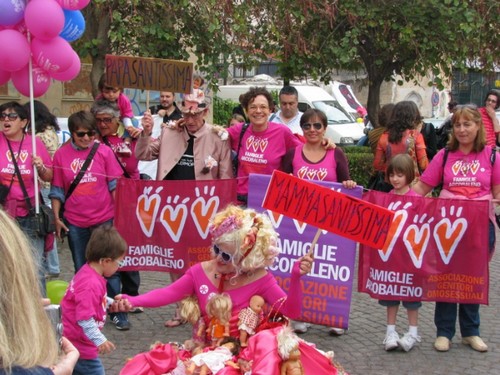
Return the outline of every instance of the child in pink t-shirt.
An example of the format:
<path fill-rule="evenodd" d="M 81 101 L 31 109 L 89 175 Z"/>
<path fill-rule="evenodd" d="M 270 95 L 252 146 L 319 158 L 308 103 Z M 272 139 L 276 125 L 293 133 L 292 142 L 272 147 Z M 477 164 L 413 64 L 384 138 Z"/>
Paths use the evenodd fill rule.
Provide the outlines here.
<path fill-rule="evenodd" d="M 64 334 L 80 352 L 80 357 L 73 372 L 74 375 L 103 375 L 104 369 L 98 354 L 107 354 L 115 350 L 115 345 L 106 338 L 101 332 L 106 319 L 106 310 L 108 303 L 113 301 L 106 296 L 106 277 L 113 275 L 120 267 L 128 245 L 113 226 L 98 226 L 92 233 L 86 249 L 86 256 L 87 262 L 76 274 L 71 281 L 61 304 Z"/>
<path fill-rule="evenodd" d="M 117 152 L 125 156 L 129 156 L 133 153 L 130 147 L 133 138 L 138 136 L 142 130 L 136 126 L 134 124 L 132 120 L 134 116 L 130 100 L 123 92 L 123 88 L 111 86 L 106 83 L 106 74 L 103 74 L 100 79 L 98 86 L 101 93 L 96 97 L 96 101 L 104 99 L 112 103 L 116 103 L 120 111 L 120 119 L 123 124 L 118 128 L 118 134 L 123 138 L 124 142 L 122 146 Z"/>
<path fill-rule="evenodd" d="M 396 329 L 396 320 L 400 302 L 396 300 L 379 300 L 379 304 L 387 307 L 387 326 L 386 335 L 383 343 L 386 351 L 390 351 L 400 347 L 407 352 L 413 348 L 417 342 L 421 340 L 418 334 L 418 310 L 422 305 L 420 301 L 403 301 L 402 304 L 407 309 L 407 313 L 409 325 L 409 331 L 400 339 Z M 394 188 L 388 193 L 398 195 L 417 196 L 419 195 L 411 189 L 410 185 L 413 181 L 415 177 L 415 163 L 412 157 L 407 154 L 398 154 L 391 159 L 386 171 L 389 181 Z"/>

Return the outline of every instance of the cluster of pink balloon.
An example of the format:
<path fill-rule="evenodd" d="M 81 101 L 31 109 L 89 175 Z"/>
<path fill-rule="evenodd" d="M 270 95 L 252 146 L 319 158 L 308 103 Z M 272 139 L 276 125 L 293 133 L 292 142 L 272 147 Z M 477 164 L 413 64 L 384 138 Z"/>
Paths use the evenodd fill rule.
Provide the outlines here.
<path fill-rule="evenodd" d="M 50 86 L 51 78 L 61 81 L 68 81 L 74 79 L 79 74 L 81 67 L 80 59 L 69 43 L 81 37 L 85 29 L 85 20 L 80 10 L 87 6 L 91 0 L 0 0 L 0 45 L 2 49 L 0 56 L 0 85 L 5 84 L 11 79 L 14 86 L 22 95 L 29 96 L 29 61 L 32 57 L 32 71 L 34 96 L 38 97 L 44 94 Z"/>

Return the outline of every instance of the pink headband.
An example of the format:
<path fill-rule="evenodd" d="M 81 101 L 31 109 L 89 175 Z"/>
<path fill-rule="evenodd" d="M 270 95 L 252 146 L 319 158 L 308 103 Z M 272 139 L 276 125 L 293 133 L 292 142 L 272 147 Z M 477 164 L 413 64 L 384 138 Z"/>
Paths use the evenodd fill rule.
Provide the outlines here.
<path fill-rule="evenodd" d="M 230 232 L 239 228 L 241 224 L 240 220 L 237 219 L 235 215 L 230 215 L 232 216 L 227 217 L 222 223 L 217 226 L 216 226 L 212 224 L 209 229 L 211 233 L 213 238 L 217 238 L 221 237 L 224 233 Z"/>

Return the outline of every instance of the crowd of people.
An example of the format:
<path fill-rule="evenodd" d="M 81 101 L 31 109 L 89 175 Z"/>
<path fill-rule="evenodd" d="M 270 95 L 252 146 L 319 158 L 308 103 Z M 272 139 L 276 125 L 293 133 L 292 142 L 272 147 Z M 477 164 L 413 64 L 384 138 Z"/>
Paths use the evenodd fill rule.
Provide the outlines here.
<path fill-rule="evenodd" d="M 1 288 L 26 288 L 26 296 L 18 301 L 0 293 L 0 298 L 8 298 L 0 304 L 0 342 L 5 342 L 16 327 L 13 317 L 23 308 L 36 316 L 34 329 L 47 336 L 32 338 L 41 345 L 44 339 L 48 344 L 29 359 L 22 347 L 29 338 L 21 334 L 17 345 L 6 351 L 0 344 L 0 370 L 31 374 L 105 374 L 99 355 L 108 353 L 116 347 L 100 332 L 108 316 L 118 330 L 129 330 L 128 312 L 142 312 L 144 307 L 156 307 L 177 303 L 175 315 L 164 324 L 169 328 L 186 323 L 181 313 L 183 299 L 190 296 L 197 299 L 203 324 L 220 324 L 220 318 L 207 306 L 213 295 L 224 295 L 230 300 L 229 307 L 219 307 L 230 317 L 221 336 L 214 336 L 215 329 L 203 330 L 198 340 L 219 351 L 240 351 L 233 342 L 221 342 L 222 336 L 240 337 L 243 328 L 245 341 L 236 362 L 218 364 L 217 373 L 228 374 L 251 369 L 255 373 L 278 373 L 283 357 L 276 337 L 292 341 L 303 372 L 342 373 L 328 353 L 321 352 L 280 326 L 258 334 L 251 321 L 242 325 L 240 312 L 252 310 L 255 300 L 272 307 L 280 303 L 280 312 L 290 319 L 300 319 L 302 294 L 300 278 L 310 272 L 314 261 L 312 252 L 300 257 L 292 270 L 289 294 L 285 293 L 267 268 L 278 258 L 277 235 L 267 216 L 247 208 L 249 174 L 268 174 L 278 169 L 304 179 L 341 182 L 346 189 L 358 186 L 351 178 L 346 154 L 324 137 L 328 120 L 321 110 L 298 111 L 298 90 L 286 85 L 279 93 L 279 111 L 274 112 L 273 96 L 264 87 L 254 87 L 240 98 L 240 105 L 223 129 L 206 121 L 209 110 L 205 96 L 199 85 L 177 106 L 173 92 L 160 92 L 160 104 L 146 109 L 139 126 L 132 121 L 131 104 L 121 88 L 107 85 L 104 75 L 99 84 L 101 92 L 89 111 L 78 111 L 68 118 L 70 140 L 57 148 L 57 123 L 43 103 L 35 102 L 35 136 L 28 130 L 31 106 L 10 102 L 0 106 L 0 149 L 9 157 L 0 159 L 0 202 L 5 211 L 0 210 L 0 224 L 12 229 L 13 237 L 2 236 L 2 254 L 26 253 L 27 271 L 16 277 L 10 272 L 19 260 L 15 255 L 2 263 Z M 442 183 L 440 198 L 500 200 L 500 164 L 492 159 L 500 132 L 495 110 L 500 106 L 498 91 L 488 92 L 484 107 L 453 105 L 450 123 L 435 133 L 427 128 L 416 104 L 408 100 L 383 106 L 367 138 L 374 154 L 373 168 L 384 178 L 384 191 L 396 195 L 426 195 Z M 234 203 L 216 214 L 211 223 L 212 259 L 195 265 L 184 274 L 170 273 L 171 285 L 139 295 L 140 272 L 119 270 L 127 245 L 113 226 L 117 180 L 121 178 L 140 179 L 139 160 L 157 160 L 157 180 L 192 180 L 237 179 Z M 60 274 L 56 242 L 38 232 L 33 225 L 33 206 L 39 193 L 51 205 L 55 218 L 55 238 L 67 237 L 76 273 L 62 302 L 64 331 L 63 354 L 58 363 L 54 337 L 48 333 L 48 322 L 41 312 L 46 276 Z M 488 350 L 479 333 L 479 305 L 436 302 L 435 314 L 437 336 L 434 346 L 437 351 L 449 351 L 458 317 L 463 343 L 482 353 Z M 387 308 L 387 328 L 383 346 L 388 351 L 398 348 L 409 351 L 421 340 L 418 334 L 418 312 L 421 302 L 402 302 L 408 313 L 409 329 L 401 339 L 396 331 L 396 318 L 400 302 L 381 300 L 380 304 Z M 482 165 L 475 188 L 462 186 L 451 172 L 455 160 Z M 193 357 L 193 361 L 188 367 L 181 361 L 178 365 L 186 371 L 211 369 L 209 364 Z M 261 361 L 258 345 L 276 346 L 276 355 Z M 490 213 L 489 252 L 493 252 L 495 240 L 494 215 Z M 152 136 L 155 116 L 163 120 L 159 137 Z M 307 332 L 307 323 L 293 321 L 295 333 Z M 438 138 L 447 135 L 446 147 L 437 152 Z M 331 334 L 340 335 L 344 330 L 331 326 Z M 463 177 L 471 176 L 472 168 L 464 168 Z M 35 182 L 38 177 L 40 191 L 36 191 Z"/>

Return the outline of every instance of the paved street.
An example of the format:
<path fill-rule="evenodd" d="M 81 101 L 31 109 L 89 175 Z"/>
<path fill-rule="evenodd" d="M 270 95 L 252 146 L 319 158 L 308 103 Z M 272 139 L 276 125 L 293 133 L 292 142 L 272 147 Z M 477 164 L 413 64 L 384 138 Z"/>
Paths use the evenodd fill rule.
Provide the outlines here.
<path fill-rule="evenodd" d="M 320 326 L 312 326 L 306 334 L 300 336 L 314 343 L 323 350 L 334 350 L 336 358 L 350 374 L 471 374 L 500 374 L 500 254 L 496 254 L 490 265 L 490 306 L 481 306 L 481 335 L 489 347 L 488 353 L 478 353 L 460 343 L 461 339 L 458 332 L 448 353 L 438 353 L 433 348 L 435 329 L 433 322 L 434 303 L 425 303 L 420 310 L 419 333 L 423 341 L 409 353 L 399 351 L 385 353 L 382 343 L 385 333 L 385 309 L 365 294 L 354 292 L 349 331 L 342 337 L 332 337 L 328 335 L 327 328 Z M 117 375 L 127 359 L 142 351 L 146 351 L 153 342 L 183 341 L 189 337 L 191 328 L 187 325 L 168 329 L 163 326 L 163 322 L 173 315 L 173 306 L 156 309 L 148 309 L 144 314 L 130 314 L 131 330 L 124 332 L 117 331 L 112 323 L 108 322 L 104 329 L 104 334 L 116 345 L 117 350 L 110 355 L 102 357 L 108 375 Z M 169 280 L 167 274 L 152 272 L 141 272 L 142 281 L 141 293 L 166 284 Z M 69 250 L 64 247 L 59 250 L 63 271 L 61 278 L 68 281 L 71 277 L 73 268 Z M 406 311 L 402 309 L 398 317 L 398 332 L 402 335 L 407 329 Z"/>

